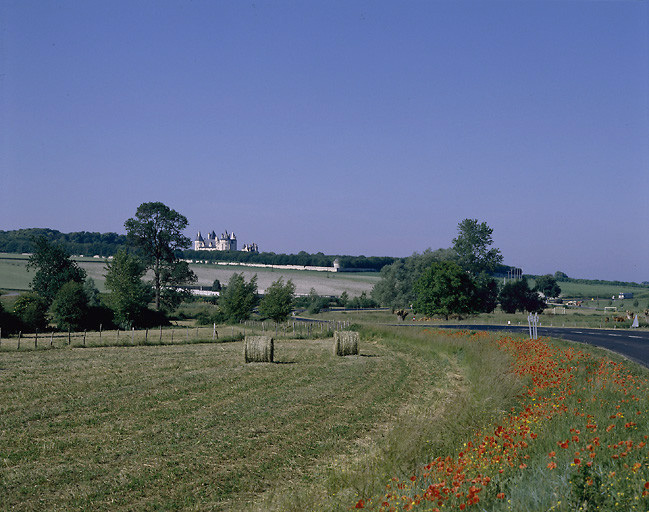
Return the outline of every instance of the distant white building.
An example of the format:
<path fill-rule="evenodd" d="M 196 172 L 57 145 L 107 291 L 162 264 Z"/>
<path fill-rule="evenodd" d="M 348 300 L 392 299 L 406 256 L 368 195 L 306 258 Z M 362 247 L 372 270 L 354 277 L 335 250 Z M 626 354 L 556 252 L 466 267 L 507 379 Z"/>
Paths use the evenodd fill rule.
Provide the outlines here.
<path fill-rule="evenodd" d="M 235 233 L 228 233 L 227 230 L 218 237 L 214 231 L 208 234 L 207 239 L 203 238 L 200 231 L 198 233 L 195 241 L 194 242 L 194 250 L 199 251 L 203 250 L 210 251 L 237 251 L 237 241 Z"/>
<path fill-rule="evenodd" d="M 258 246 L 256 243 L 253 243 L 249 244 L 244 244 L 243 248 L 241 250 L 244 252 L 253 252 L 258 253 L 259 251 Z"/>
<path fill-rule="evenodd" d="M 228 233 L 227 230 L 219 236 L 213 231 L 207 235 L 207 238 L 203 238 L 200 231 L 198 233 L 193 245 L 194 250 L 199 251 L 237 251 L 237 236 L 233 233 Z M 260 252 L 256 243 L 252 243 L 250 244 L 244 244 L 242 251 L 249 252 Z"/>

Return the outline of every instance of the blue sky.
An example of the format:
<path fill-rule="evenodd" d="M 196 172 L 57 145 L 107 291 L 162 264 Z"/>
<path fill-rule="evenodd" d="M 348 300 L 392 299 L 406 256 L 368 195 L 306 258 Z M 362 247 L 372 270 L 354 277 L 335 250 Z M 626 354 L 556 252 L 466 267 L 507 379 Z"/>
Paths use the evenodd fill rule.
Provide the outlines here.
<path fill-rule="evenodd" d="M 123 224 L 143 201 L 162 201 L 189 218 L 191 237 L 198 231 L 236 231 L 240 244 L 254 241 L 265 251 L 405 256 L 427 248 L 451 247 L 460 220 L 474 217 L 489 224 L 506 263 L 536 274 L 563 271 L 572 277 L 649 281 L 648 193 L 649 189 L 649 3 L 645 1 L 408 1 L 137 1 L 4 1 L 0 3 L 0 230 L 45 226 L 62 231 L 124 231 Z"/>

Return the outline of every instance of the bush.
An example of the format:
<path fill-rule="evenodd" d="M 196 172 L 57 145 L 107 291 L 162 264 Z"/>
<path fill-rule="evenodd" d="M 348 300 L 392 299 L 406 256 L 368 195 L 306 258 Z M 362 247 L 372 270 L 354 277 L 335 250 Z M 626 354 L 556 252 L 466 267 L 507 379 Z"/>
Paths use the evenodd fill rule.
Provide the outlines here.
<path fill-rule="evenodd" d="M 223 313 L 217 308 L 204 308 L 198 312 L 195 316 L 197 326 L 198 325 L 210 325 L 223 323 L 225 320 Z"/>
<path fill-rule="evenodd" d="M 60 288 L 55 297 L 50 309 L 53 320 L 61 330 L 79 330 L 86 322 L 89 309 L 88 302 L 88 297 L 85 291 L 82 283 L 69 281 Z"/>
<path fill-rule="evenodd" d="M 47 301 L 35 293 L 27 293 L 18 298 L 14 305 L 14 312 L 21 324 L 22 330 L 27 331 L 43 330 L 47 327 L 48 323 L 47 313 L 48 307 Z"/>
<path fill-rule="evenodd" d="M 378 306 L 377 302 L 371 298 L 367 297 L 366 292 L 362 292 L 360 296 L 354 298 L 348 301 L 346 307 L 351 309 L 374 308 Z"/>
<path fill-rule="evenodd" d="M 1 302 L 0 303 L 0 329 L 2 329 L 2 336 L 17 333 L 21 328 L 21 323 L 18 317 L 10 312 L 5 310 Z"/>

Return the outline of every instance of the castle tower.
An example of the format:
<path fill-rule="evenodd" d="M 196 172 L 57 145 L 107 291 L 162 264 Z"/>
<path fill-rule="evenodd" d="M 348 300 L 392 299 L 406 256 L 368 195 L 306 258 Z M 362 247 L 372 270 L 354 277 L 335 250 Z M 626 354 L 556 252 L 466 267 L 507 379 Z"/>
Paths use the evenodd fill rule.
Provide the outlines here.
<path fill-rule="evenodd" d="M 204 240 L 202 236 L 200 231 L 198 231 L 196 239 L 194 242 L 194 250 L 200 250 L 204 245 Z"/>

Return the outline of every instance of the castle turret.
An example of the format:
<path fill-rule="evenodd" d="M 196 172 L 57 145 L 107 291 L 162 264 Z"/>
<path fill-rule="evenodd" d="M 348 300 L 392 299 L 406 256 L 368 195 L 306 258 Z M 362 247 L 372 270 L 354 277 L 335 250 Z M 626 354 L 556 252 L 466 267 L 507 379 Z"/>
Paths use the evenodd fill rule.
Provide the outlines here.
<path fill-rule="evenodd" d="M 196 239 L 194 242 L 194 250 L 200 250 L 204 245 L 204 240 L 202 236 L 200 231 L 198 231 Z"/>

